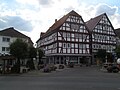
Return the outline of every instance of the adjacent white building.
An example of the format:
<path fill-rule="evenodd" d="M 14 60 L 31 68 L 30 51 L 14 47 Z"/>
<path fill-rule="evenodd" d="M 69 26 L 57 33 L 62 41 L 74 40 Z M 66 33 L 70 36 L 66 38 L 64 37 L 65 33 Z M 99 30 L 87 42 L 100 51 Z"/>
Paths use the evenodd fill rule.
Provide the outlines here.
<path fill-rule="evenodd" d="M 8 55 L 9 56 L 10 55 L 9 50 L 10 52 L 9 48 L 10 44 L 15 41 L 15 40 L 19 38 L 20 39 L 21 39 L 27 43 L 29 44 L 27 45 L 33 45 L 33 43 L 30 38 L 30 37 L 27 36 L 14 29 L 15 28 L 11 27 L 0 31 L 0 61 L 2 61 L 1 58 L 1 56 L 5 56 Z"/>

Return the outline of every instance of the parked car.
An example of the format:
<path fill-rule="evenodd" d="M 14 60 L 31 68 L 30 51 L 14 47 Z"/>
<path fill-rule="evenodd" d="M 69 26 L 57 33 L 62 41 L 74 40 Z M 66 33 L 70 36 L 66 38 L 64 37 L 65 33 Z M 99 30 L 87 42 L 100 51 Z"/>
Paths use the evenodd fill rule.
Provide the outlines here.
<path fill-rule="evenodd" d="M 111 73 L 111 72 L 116 73 L 118 73 L 120 70 L 120 69 L 117 64 L 113 64 L 113 65 L 107 67 L 107 71 Z"/>
<path fill-rule="evenodd" d="M 116 63 L 111 63 L 107 62 L 109 63 L 104 63 L 102 69 L 109 72 L 110 73 L 114 72 L 112 73 L 118 73 L 120 70 L 120 68 L 118 64 Z"/>

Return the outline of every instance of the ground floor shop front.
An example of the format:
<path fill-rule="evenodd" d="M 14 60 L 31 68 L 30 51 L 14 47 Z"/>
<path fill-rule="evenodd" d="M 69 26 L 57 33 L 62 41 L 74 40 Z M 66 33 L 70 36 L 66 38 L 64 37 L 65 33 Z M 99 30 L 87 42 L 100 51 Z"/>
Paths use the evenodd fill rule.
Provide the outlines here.
<path fill-rule="evenodd" d="M 47 64 L 63 64 L 68 65 L 66 64 L 73 62 L 71 63 L 78 64 L 91 64 L 91 56 L 89 55 L 80 55 L 82 56 L 78 55 L 74 56 L 76 55 L 52 55 L 50 56 L 46 56 L 46 59 L 44 59 L 44 63 Z"/>

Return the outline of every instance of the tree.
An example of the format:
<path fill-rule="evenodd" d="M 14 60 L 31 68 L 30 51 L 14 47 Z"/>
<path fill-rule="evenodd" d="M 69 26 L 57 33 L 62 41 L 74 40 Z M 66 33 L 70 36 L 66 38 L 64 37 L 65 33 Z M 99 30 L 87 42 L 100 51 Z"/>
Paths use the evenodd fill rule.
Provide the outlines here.
<path fill-rule="evenodd" d="M 41 60 L 41 59 L 44 55 L 44 52 L 40 49 L 38 49 L 38 53 L 39 59 L 39 64 L 43 63 Z"/>
<path fill-rule="evenodd" d="M 120 45 L 116 47 L 115 51 L 118 58 L 120 58 Z"/>
<path fill-rule="evenodd" d="M 113 61 L 113 54 L 111 53 L 107 53 L 107 61 L 112 63 Z"/>
<path fill-rule="evenodd" d="M 33 61 L 33 58 L 36 58 L 37 52 L 36 48 L 35 48 L 32 46 L 31 45 L 28 49 L 28 57 L 31 59 L 27 61 L 27 67 L 28 67 L 32 70 L 36 69 L 35 68 Z"/>
<path fill-rule="evenodd" d="M 12 43 L 10 45 L 10 54 L 17 58 L 17 62 L 15 66 L 16 66 L 16 72 L 19 73 L 20 73 L 20 59 L 24 59 L 27 55 L 28 47 L 27 43 L 26 43 L 21 39 L 17 39 Z"/>
<path fill-rule="evenodd" d="M 32 47 L 34 46 L 29 46 L 28 51 L 29 58 L 34 59 L 32 58 L 36 58 L 37 52 L 36 48 Z"/>
<path fill-rule="evenodd" d="M 106 54 L 106 50 L 102 49 L 99 49 L 97 53 L 97 58 L 99 58 L 101 62 L 105 62 Z"/>

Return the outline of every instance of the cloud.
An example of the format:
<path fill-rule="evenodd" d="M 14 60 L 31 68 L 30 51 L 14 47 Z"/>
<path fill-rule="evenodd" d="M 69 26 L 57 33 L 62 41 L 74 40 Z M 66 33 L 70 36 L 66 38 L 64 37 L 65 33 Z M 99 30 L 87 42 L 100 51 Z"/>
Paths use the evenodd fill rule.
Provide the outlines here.
<path fill-rule="evenodd" d="M 112 6 L 105 4 L 101 3 L 103 4 L 99 4 L 94 7 L 95 14 L 96 16 L 101 14 L 106 13 L 112 24 L 115 29 L 118 28 L 120 28 L 120 22 L 119 24 L 120 20 L 120 15 L 118 11 L 118 7 L 116 6 Z"/>
<path fill-rule="evenodd" d="M 66 13 L 67 12 L 71 12 L 69 11 L 75 10 L 75 8 L 71 6 L 67 8 L 65 8 Z"/>
<path fill-rule="evenodd" d="M 112 7 L 106 4 L 99 4 L 96 8 L 97 12 L 96 10 L 96 15 L 102 14 L 103 13 L 107 13 L 107 15 L 111 16 L 115 14 L 118 10 L 118 8 L 114 6 Z"/>
<path fill-rule="evenodd" d="M 0 7 L 0 11 L 10 10 L 14 10 L 19 7 L 19 4 L 14 0 L 8 1 L 10 0 L 0 0 L 0 4 L 1 2 Z"/>
<path fill-rule="evenodd" d="M 38 0 L 39 4 L 44 6 L 48 6 L 54 3 L 52 0 Z"/>
<path fill-rule="evenodd" d="M 38 0 L 16 0 L 16 2 L 27 5 L 38 5 Z"/>
<path fill-rule="evenodd" d="M 120 14 L 116 13 L 116 14 L 110 17 L 112 23 L 115 29 L 118 28 L 120 28 L 120 22 L 119 24 L 120 20 Z"/>
<path fill-rule="evenodd" d="M 0 20 L 0 27 L 1 29 L 9 27 L 14 27 L 18 29 L 18 30 L 27 31 L 31 31 L 33 28 L 31 23 L 29 22 L 31 21 L 27 21 L 18 16 L 3 16 L 5 17 L 1 17 Z"/>

